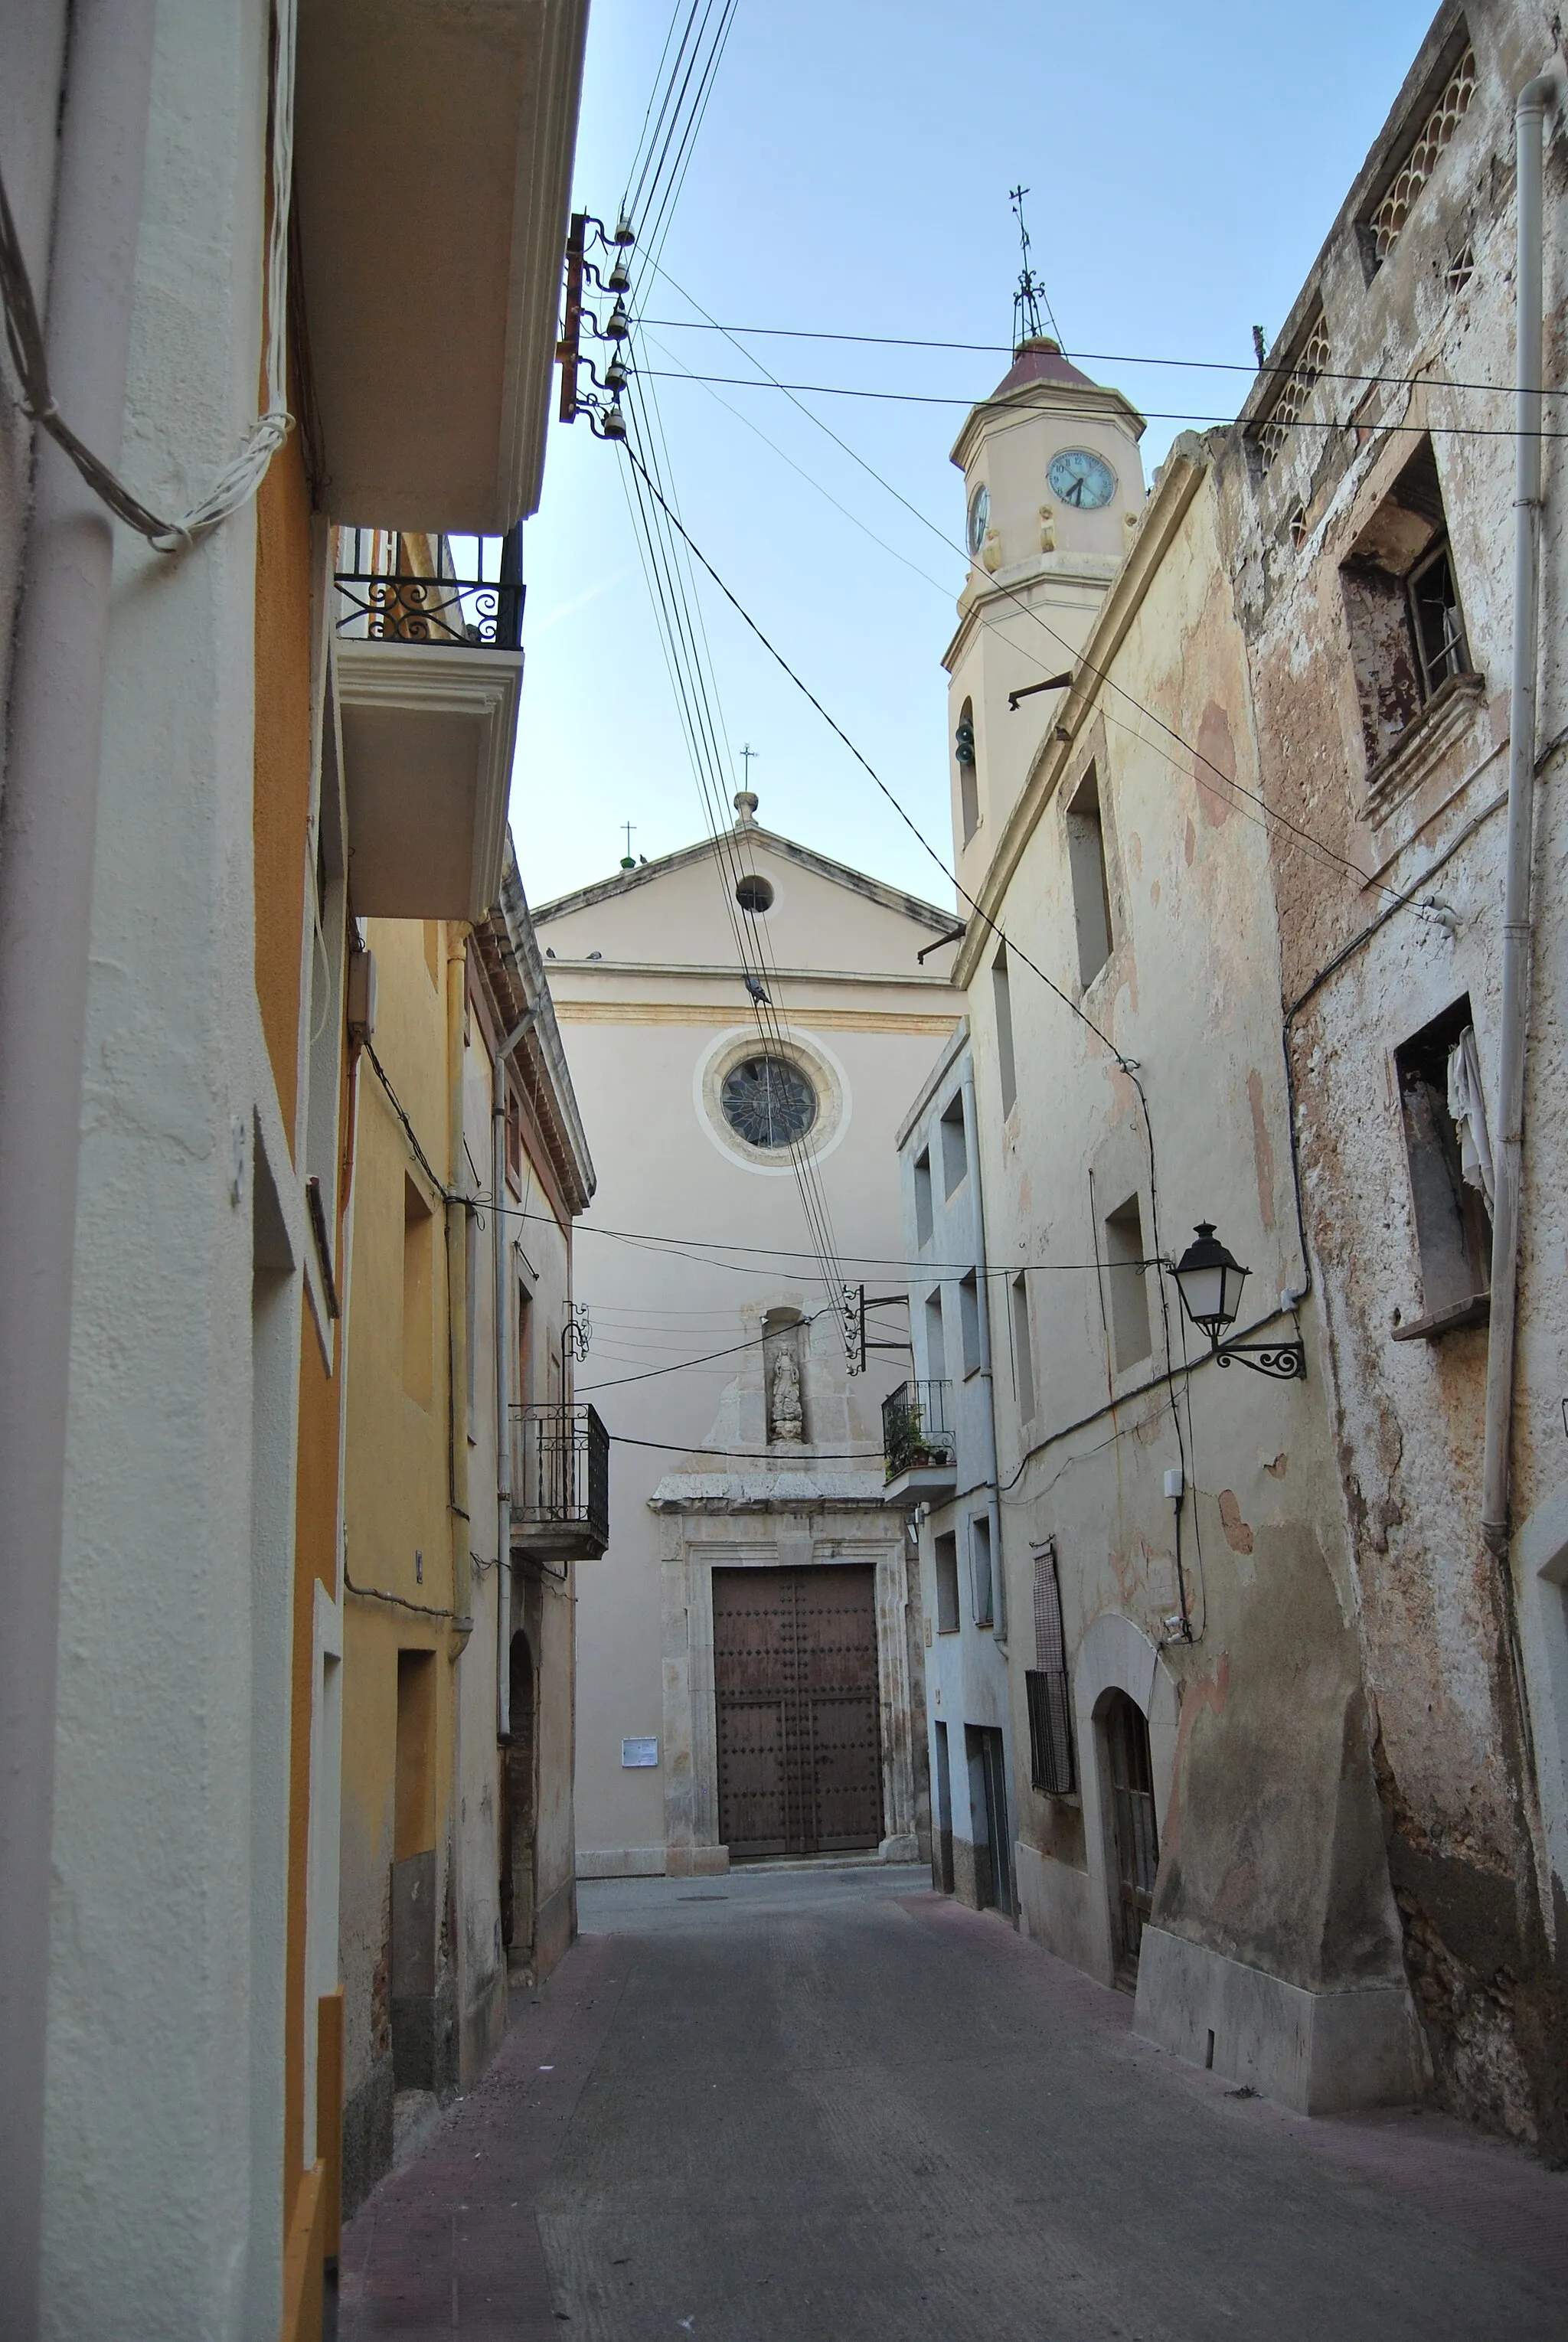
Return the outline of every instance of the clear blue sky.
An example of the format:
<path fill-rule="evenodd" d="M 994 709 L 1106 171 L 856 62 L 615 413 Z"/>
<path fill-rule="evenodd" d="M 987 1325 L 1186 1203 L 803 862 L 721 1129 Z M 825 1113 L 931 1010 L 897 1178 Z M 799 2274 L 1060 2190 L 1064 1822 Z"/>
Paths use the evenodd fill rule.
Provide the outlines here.
<path fill-rule="evenodd" d="M 1069 351 L 1250 362 L 1253 323 L 1273 336 L 1428 26 L 1428 0 L 1321 0 L 1309 11 L 1223 0 L 1131 0 L 1115 11 L 1074 0 L 1037 8 L 925 0 L 743 0 L 663 256 L 671 279 L 722 321 L 1005 344 L 1019 256 L 1007 189 L 1024 183 L 1034 256 Z M 774 390 L 655 385 L 683 517 L 709 558 L 943 851 L 949 849 L 944 650 L 963 577 L 961 481 L 947 459 L 964 409 L 822 397 L 804 400 L 948 539 L 922 525 Z M 527 664 L 511 815 L 524 882 L 534 903 L 614 871 L 631 819 L 634 850 L 653 858 L 700 837 L 704 825 L 625 505 L 623 455 L 578 425 L 552 427 L 542 510 L 525 531 Z M 729 742 L 761 751 L 752 771 L 764 823 L 944 904 L 952 891 L 857 766 L 715 595 L 704 613 Z M 576 171 L 577 204 L 614 223 L 669 17 L 664 0 L 594 0 Z M 760 340 L 751 345 L 784 381 L 904 389 L 968 401 L 994 388 L 1006 357 Z M 1144 445 L 1149 473 L 1185 415 L 1210 421 L 1235 412 L 1248 378 L 1084 359 L 1086 370 L 1124 388 L 1150 420 Z M 734 376 L 749 371 L 715 334 L 653 329 L 653 363 Z M 636 294 L 648 315 L 679 320 L 695 314 L 670 284 Z"/>

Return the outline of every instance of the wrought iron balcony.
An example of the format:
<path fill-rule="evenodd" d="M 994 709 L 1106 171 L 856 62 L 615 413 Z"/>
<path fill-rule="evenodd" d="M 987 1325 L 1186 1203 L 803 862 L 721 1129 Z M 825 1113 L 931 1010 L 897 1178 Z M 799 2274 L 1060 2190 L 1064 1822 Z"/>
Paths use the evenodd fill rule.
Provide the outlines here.
<path fill-rule="evenodd" d="M 883 1401 L 883 1428 L 885 1478 L 889 1485 L 912 1473 L 934 1476 L 946 1482 L 955 1477 L 956 1448 L 951 1420 L 951 1384 L 944 1380 L 911 1381 L 903 1384 Z"/>
<path fill-rule="evenodd" d="M 609 1436 L 593 1406 L 564 1406 L 547 1404 L 523 1404 L 513 1408 L 513 1544 L 523 1550 L 580 1557 L 597 1557 L 609 1542 Z"/>
<path fill-rule="evenodd" d="M 445 575 L 451 557 L 444 540 L 441 540 L 441 575 L 417 574 L 406 562 L 404 538 L 380 531 L 345 528 L 340 534 L 340 549 L 351 565 L 335 573 L 339 599 L 335 630 L 342 636 L 469 648 L 514 650 L 520 647 L 524 592 L 515 533 L 502 541 L 497 576 Z M 483 567 L 483 541 L 475 547 L 478 567 Z"/>

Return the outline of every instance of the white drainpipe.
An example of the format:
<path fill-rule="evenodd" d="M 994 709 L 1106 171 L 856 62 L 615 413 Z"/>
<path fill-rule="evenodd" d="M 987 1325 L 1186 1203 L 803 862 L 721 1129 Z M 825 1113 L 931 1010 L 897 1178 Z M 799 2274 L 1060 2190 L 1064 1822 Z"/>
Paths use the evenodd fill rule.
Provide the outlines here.
<path fill-rule="evenodd" d="M 539 1014 L 536 1006 L 529 1011 L 500 1046 L 493 1065 L 492 1212 L 494 1274 L 494 1366 L 497 1486 L 497 1733 L 509 1734 L 510 1535 L 512 1488 L 509 1260 L 512 1249 L 505 1227 L 506 1165 L 505 1160 L 506 1069 L 514 1052 Z"/>
<path fill-rule="evenodd" d="M 1515 537 L 1509 781 L 1499 1083 L 1500 1145 L 1497 1154 L 1485 1408 L 1482 1532 L 1488 1547 L 1501 1555 L 1507 1547 L 1526 1045 L 1526 1000 L 1531 940 L 1530 904 L 1536 725 L 1541 521 L 1543 335 L 1543 180 L 1544 115 L 1557 94 L 1556 77 L 1548 73 L 1528 82 L 1516 101 L 1517 310 Z"/>

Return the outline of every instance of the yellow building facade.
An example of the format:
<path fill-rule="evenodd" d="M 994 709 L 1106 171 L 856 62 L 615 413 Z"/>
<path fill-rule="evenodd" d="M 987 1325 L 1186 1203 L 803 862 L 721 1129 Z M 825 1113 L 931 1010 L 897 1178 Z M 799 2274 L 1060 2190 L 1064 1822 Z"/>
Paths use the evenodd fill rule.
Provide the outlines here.
<path fill-rule="evenodd" d="M 356 1026 L 345 1423 L 340 1953 L 345 1995 L 345 2194 L 352 2209 L 438 2105 L 479 2073 L 504 2031 L 508 1979 L 544 1973 L 574 1933 L 571 1787 L 574 1560 L 594 1546 L 558 1463 L 573 1447 L 570 1231 L 593 1177 L 511 856 L 504 899 L 485 922 L 367 920 L 362 956 L 374 970 L 374 1013 Z M 545 1518 L 530 1522 L 525 1496 L 543 1495 Z M 547 1486 L 536 1486 L 541 1426 Z"/>

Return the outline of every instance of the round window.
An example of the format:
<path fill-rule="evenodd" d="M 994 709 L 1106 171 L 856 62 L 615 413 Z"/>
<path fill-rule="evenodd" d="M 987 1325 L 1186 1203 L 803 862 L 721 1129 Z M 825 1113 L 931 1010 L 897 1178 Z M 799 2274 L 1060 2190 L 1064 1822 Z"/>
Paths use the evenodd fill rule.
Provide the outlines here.
<path fill-rule="evenodd" d="M 803 1137 L 817 1120 L 817 1093 L 807 1076 L 796 1065 L 774 1056 L 754 1056 L 735 1064 L 722 1082 L 721 1103 L 725 1120 L 742 1139 L 761 1148 L 784 1148 Z"/>
<path fill-rule="evenodd" d="M 765 878 L 754 874 L 748 874 L 741 878 L 735 887 L 735 898 L 744 910 L 754 917 L 764 914 L 771 908 L 774 899 L 774 888 Z"/>

